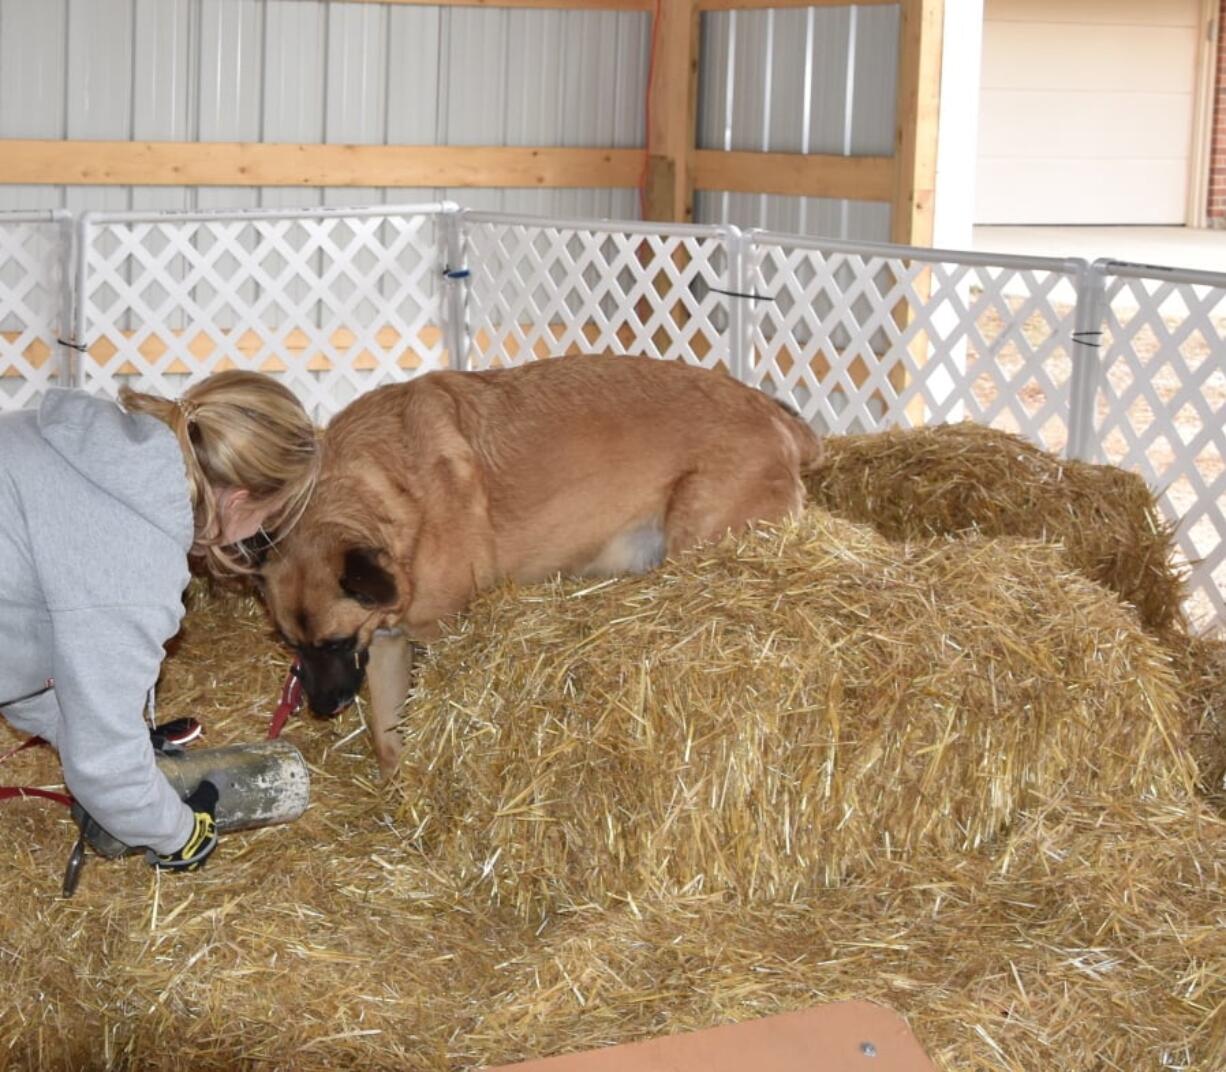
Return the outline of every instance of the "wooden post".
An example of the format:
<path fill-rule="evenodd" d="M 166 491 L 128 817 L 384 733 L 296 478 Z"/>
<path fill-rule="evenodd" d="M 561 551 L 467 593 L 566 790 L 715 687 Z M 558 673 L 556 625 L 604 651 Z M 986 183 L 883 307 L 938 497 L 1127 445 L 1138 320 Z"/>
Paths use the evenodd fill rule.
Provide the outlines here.
<path fill-rule="evenodd" d="M 691 156 L 695 147 L 699 37 L 699 15 L 696 0 L 660 0 L 657 10 L 658 25 L 653 26 L 655 54 L 652 83 L 648 87 L 649 112 L 647 122 L 648 175 L 644 201 L 644 218 L 653 221 L 690 221 L 693 217 L 693 188 L 691 176 Z"/>
<path fill-rule="evenodd" d="M 942 50 L 944 22 L 944 0 L 901 0 L 895 145 L 896 181 L 891 217 L 891 238 L 896 244 L 931 247 L 933 239 Z M 929 344 L 926 332 L 919 332 L 907 347 L 912 362 L 919 367 L 928 361 Z M 906 407 L 907 421 L 913 426 L 923 425 L 927 416 L 922 400 L 916 397 Z M 931 271 L 926 269 L 915 279 L 914 290 L 918 300 L 926 300 L 931 290 Z M 900 365 L 891 370 L 889 378 L 895 390 L 901 392 L 911 380 L 906 369 Z M 902 302 L 892 313 L 900 329 L 905 330 L 914 316 L 908 303 Z"/>
<path fill-rule="evenodd" d="M 891 239 L 898 244 L 927 246 L 932 244 L 944 13 L 944 0 L 901 0 L 900 39 L 896 114 L 895 153 L 897 172 L 895 192 L 892 206 Z"/>

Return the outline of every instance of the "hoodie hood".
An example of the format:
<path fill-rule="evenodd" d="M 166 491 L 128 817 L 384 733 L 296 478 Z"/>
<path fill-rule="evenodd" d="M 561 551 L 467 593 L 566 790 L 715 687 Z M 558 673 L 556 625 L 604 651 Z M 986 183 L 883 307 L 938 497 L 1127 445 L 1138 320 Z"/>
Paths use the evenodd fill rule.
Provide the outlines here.
<path fill-rule="evenodd" d="M 84 478 L 180 544 L 186 553 L 194 540 L 194 526 L 185 467 L 177 438 L 163 422 L 146 414 L 129 414 L 111 400 L 93 397 L 76 390 L 53 388 L 48 390 L 38 410 L 38 428 L 45 441 Z"/>

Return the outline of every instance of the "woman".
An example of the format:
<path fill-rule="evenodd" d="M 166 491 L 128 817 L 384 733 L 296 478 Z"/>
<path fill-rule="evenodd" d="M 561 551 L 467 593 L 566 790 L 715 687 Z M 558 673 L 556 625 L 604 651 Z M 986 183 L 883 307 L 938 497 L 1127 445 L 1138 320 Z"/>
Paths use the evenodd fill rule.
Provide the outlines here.
<path fill-rule="evenodd" d="M 214 576 L 249 573 L 239 542 L 263 531 L 274 540 L 297 520 L 311 492 L 319 466 L 315 429 L 297 399 L 278 382 L 257 373 L 230 371 L 210 377 L 174 401 L 123 389 L 119 404 L 74 390 L 51 389 L 37 408 L 0 416 L 0 710 L 16 729 L 45 738 L 60 754 L 66 786 L 78 802 L 108 833 L 131 846 L 148 846 L 158 866 L 181 869 L 198 867 L 216 844 L 211 815 L 217 796 L 209 784 L 186 804 L 158 770 L 142 711 L 159 674 L 165 643 L 178 631 L 184 610 L 180 596 L 189 579 L 187 556 L 199 557 Z"/>

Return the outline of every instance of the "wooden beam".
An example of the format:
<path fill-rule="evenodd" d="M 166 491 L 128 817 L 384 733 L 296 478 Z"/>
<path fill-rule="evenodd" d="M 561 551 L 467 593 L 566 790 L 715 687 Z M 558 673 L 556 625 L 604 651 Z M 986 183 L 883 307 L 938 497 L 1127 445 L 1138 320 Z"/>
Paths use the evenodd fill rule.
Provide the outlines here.
<path fill-rule="evenodd" d="M 518 147 L 385 146 L 378 145 L 8 140 L 0 140 L 0 184 L 98 185 L 452 187 L 637 187 L 643 158 L 641 150 Z"/>
<path fill-rule="evenodd" d="M 901 0 L 895 147 L 898 170 L 897 188 L 892 208 L 891 237 L 894 242 L 907 245 L 931 246 L 933 237 L 934 195 L 937 155 L 944 0 Z"/>
<path fill-rule="evenodd" d="M 782 8 L 840 6 L 865 6 L 889 4 L 896 4 L 900 0 L 696 0 L 699 10 L 707 11 L 716 10 L 743 10 L 769 8 Z"/>
<path fill-rule="evenodd" d="M 651 158 L 662 158 L 663 163 L 654 165 L 657 179 L 660 167 L 671 168 L 672 190 L 667 190 L 658 182 L 649 182 L 644 199 L 645 219 L 659 221 L 688 221 L 694 218 L 690 162 L 695 142 L 698 76 L 699 18 L 695 0 L 660 0 L 657 25 L 653 27 L 654 45 L 654 74 L 648 90 L 647 144 Z"/>
<path fill-rule="evenodd" d="M 889 202 L 894 199 L 896 180 L 896 163 L 893 157 L 705 150 L 697 150 L 692 156 L 693 185 L 702 189 Z"/>
<path fill-rule="evenodd" d="M 509 8 L 584 10 L 610 10 L 643 11 L 652 9 L 654 0 L 348 0 L 352 2 L 381 3 L 391 5 L 401 5 L 458 7 Z"/>

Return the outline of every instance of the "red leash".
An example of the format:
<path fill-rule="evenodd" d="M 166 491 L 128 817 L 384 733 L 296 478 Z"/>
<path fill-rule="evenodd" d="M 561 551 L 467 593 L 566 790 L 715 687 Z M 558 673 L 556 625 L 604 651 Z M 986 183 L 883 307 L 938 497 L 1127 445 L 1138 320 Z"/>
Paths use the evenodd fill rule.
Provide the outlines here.
<path fill-rule="evenodd" d="M 34 787 L 24 786 L 0 786 L 0 801 L 10 799 L 35 797 L 50 800 L 71 808 L 73 801 L 71 797 L 66 794 Z M 39 737 L 32 737 L 0 756 L 0 763 L 4 762 L 25 749 L 42 745 L 46 745 L 46 741 Z"/>
<path fill-rule="evenodd" d="M 302 688 L 299 676 L 299 662 L 295 660 L 290 669 L 284 682 L 279 703 L 272 717 L 267 734 L 267 739 L 275 739 L 280 735 L 290 716 L 300 708 L 302 703 Z"/>
<path fill-rule="evenodd" d="M 0 801 L 8 799 L 35 797 L 50 800 L 61 804 L 67 807 L 72 807 L 73 799 L 66 794 L 34 787 L 22 786 L 0 786 Z"/>

